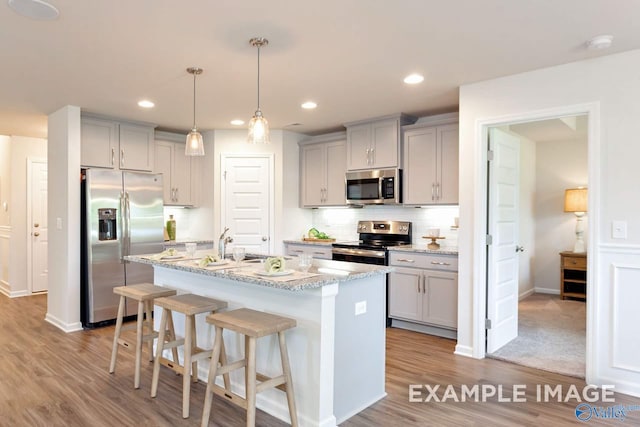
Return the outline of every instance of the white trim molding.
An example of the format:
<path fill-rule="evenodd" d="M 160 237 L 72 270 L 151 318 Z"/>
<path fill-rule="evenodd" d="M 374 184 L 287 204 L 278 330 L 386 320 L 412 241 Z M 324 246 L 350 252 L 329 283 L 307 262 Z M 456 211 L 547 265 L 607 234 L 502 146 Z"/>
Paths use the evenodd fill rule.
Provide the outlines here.
<path fill-rule="evenodd" d="M 486 118 L 476 120 L 474 132 L 475 143 L 474 160 L 475 171 L 473 217 L 473 262 L 471 275 L 474 277 L 472 285 L 472 358 L 482 358 L 486 357 L 485 321 L 487 310 L 486 304 L 487 286 L 486 226 L 487 220 L 487 174 L 488 170 L 487 157 L 489 128 L 493 127 L 566 116 L 588 114 L 588 154 L 589 210 L 588 225 L 590 235 L 589 246 L 587 292 L 590 296 L 587 300 L 586 371 L 587 382 L 592 384 L 596 367 L 593 355 L 599 351 L 594 338 L 594 325 L 598 325 L 598 289 L 593 278 L 597 277 L 599 257 L 596 248 L 601 236 L 599 223 L 600 217 L 600 155 L 601 147 L 600 124 L 601 119 L 600 101 L 580 104 L 569 105 Z"/>
<path fill-rule="evenodd" d="M 69 333 L 83 330 L 81 322 L 70 323 L 66 323 L 62 321 L 50 313 L 48 312 L 45 317 L 45 321 L 57 327 L 66 333 Z"/>

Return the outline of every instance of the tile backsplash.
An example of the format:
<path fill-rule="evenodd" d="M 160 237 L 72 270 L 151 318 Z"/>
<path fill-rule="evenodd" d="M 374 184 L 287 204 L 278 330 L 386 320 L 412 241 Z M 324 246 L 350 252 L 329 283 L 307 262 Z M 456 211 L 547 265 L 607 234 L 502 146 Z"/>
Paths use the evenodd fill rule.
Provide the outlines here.
<path fill-rule="evenodd" d="M 314 209 L 313 214 L 313 226 L 339 240 L 357 240 L 358 236 L 356 229 L 357 222 L 361 220 L 384 220 L 407 221 L 412 222 L 413 237 L 412 235 L 413 245 L 427 244 L 428 240 L 423 238 L 429 228 L 440 228 L 440 233 L 445 239 L 439 241 L 442 247 L 457 247 L 458 237 L 458 229 L 454 227 L 454 219 L 459 216 L 459 206 L 427 207 L 420 208 L 396 206 L 367 206 L 363 208 L 330 208 Z"/>

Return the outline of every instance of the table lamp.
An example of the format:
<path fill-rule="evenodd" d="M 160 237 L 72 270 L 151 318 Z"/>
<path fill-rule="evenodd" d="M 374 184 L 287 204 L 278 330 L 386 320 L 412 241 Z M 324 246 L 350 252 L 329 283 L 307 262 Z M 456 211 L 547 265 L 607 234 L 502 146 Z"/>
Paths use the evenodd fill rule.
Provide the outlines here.
<path fill-rule="evenodd" d="M 585 252 L 585 244 L 583 238 L 584 230 L 583 217 L 587 211 L 587 188 L 583 187 L 568 189 L 565 190 L 564 205 L 564 212 L 573 212 L 576 216 L 576 229 L 575 227 L 576 240 L 573 252 L 577 253 L 581 253 Z"/>

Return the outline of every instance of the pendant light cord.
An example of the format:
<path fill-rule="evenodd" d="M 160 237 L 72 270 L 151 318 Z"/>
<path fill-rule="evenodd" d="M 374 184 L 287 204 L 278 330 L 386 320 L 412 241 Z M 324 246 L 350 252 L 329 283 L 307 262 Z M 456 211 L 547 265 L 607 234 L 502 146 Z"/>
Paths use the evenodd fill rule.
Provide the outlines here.
<path fill-rule="evenodd" d="M 194 77 L 193 84 L 193 90 L 194 94 L 193 101 L 193 125 L 192 129 L 196 129 L 196 73 L 194 73 L 193 76 Z"/>
<path fill-rule="evenodd" d="M 257 106 L 258 112 L 260 109 L 260 47 L 258 44 L 258 58 L 257 63 L 258 67 L 257 80 Z"/>

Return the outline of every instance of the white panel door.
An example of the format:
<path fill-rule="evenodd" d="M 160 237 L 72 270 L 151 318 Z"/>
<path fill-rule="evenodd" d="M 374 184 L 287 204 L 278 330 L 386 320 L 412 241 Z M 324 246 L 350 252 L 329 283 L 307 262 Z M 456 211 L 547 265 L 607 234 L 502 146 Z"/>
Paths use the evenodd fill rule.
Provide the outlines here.
<path fill-rule="evenodd" d="M 223 209 L 222 228 L 229 227 L 229 236 L 233 238 L 233 246 L 241 246 L 245 248 L 247 253 L 259 253 L 266 254 L 270 253 L 271 219 L 273 169 L 271 157 L 254 157 L 225 155 L 222 160 Z"/>
<path fill-rule="evenodd" d="M 488 234 L 492 236 L 492 242 L 488 247 L 487 315 L 492 325 L 487 332 L 487 352 L 491 354 L 518 336 L 518 256 L 516 249 L 518 241 L 519 163 L 520 142 L 518 138 L 493 127 L 490 131 L 489 145 L 493 153 L 493 159 L 489 165 L 489 209 Z"/>
<path fill-rule="evenodd" d="M 31 247 L 29 264 L 30 266 L 31 292 L 42 292 L 48 290 L 48 256 L 47 252 L 48 240 L 47 207 L 47 162 L 31 162 L 30 187 L 30 197 L 29 204 L 31 235 Z"/>

